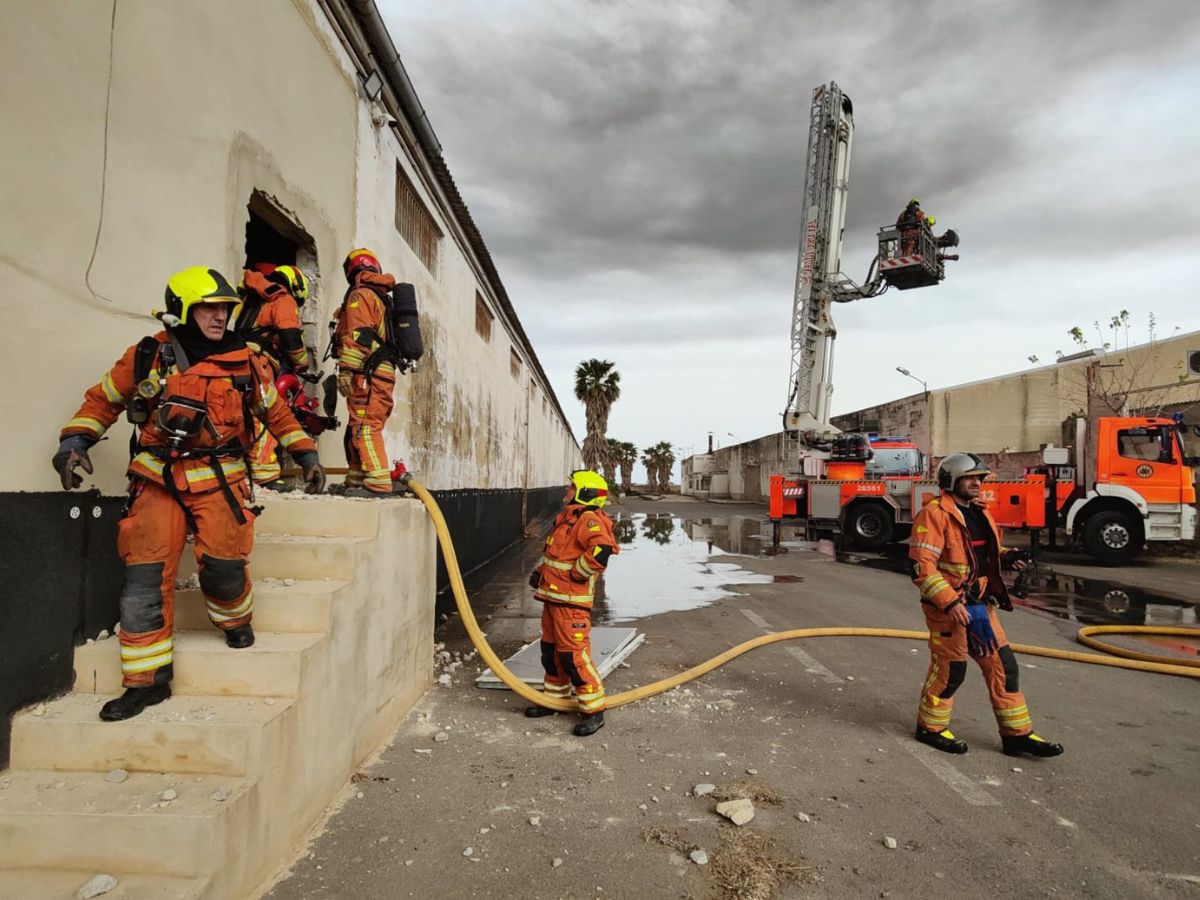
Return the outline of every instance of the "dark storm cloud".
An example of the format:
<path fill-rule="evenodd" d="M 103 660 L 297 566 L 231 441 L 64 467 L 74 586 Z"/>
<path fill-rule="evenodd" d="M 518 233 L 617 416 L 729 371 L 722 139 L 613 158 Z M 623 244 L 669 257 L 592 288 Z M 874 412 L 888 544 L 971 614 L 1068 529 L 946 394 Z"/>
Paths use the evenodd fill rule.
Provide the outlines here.
<path fill-rule="evenodd" d="M 797 240 L 810 89 L 833 76 L 854 100 L 857 120 L 848 238 L 862 243 L 914 193 L 939 210 L 941 218 L 1006 253 L 1018 240 L 1046 252 L 1062 253 L 1092 246 L 1095 236 L 1048 220 L 1044 230 L 1027 216 L 1031 204 L 1086 213 L 1108 200 L 1102 193 L 1082 197 L 1070 174 L 1074 156 L 1105 153 L 1105 134 L 1074 146 L 1044 128 L 1072 116 L 1072 95 L 1099 71 L 1159 65 L 1195 40 L 1193 3 L 1057 2 L 1049 3 L 567 3 L 483 6 L 442 5 L 430 20 L 406 15 L 392 29 L 469 202 L 500 259 L 537 252 L 547 276 L 618 264 L 635 266 L 697 248 L 725 254 L 791 252 Z M 1005 194 L 1032 169 L 1064 174 L 1044 194 L 1009 206 Z M 504 186 L 504 202 L 471 201 L 475 182 Z M 1119 143 L 1122 110 L 1115 102 L 1108 126 Z M 1144 230 L 1134 240 L 1158 241 L 1164 230 Z M 1182 203 L 1167 203 L 1168 214 L 1189 215 Z M 1148 181 L 1152 172 L 1124 173 Z"/>

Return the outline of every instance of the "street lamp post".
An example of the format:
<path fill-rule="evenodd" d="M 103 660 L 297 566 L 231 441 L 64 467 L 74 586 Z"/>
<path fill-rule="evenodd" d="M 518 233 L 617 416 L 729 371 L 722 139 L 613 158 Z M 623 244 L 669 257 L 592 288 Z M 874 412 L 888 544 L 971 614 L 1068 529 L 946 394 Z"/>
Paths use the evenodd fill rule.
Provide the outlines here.
<path fill-rule="evenodd" d="M 928 387 L 926 382 L 918 377 L 912 374 L 911 371 L 903 367 L 897 366 L 896 371 L 921 383 L 923 388 L 924 393 L 928 394 Z"/>

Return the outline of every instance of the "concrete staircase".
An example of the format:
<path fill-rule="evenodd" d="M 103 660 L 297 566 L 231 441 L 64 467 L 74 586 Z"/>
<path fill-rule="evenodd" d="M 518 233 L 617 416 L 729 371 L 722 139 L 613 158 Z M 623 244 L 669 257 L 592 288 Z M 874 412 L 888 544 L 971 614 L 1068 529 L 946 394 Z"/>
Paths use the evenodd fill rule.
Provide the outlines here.
<path fill-rule="evenodd" d="M 382 742 L 431 681 L 435 566 L 434 531 L 419 501 L 273 497 L 259 520 L 251 568 L 255 581 L 255 646 L 232 651 L 208 622 L 198 590 L 177 592 L 174 697 L 127 722 L 103 723 L 97 717 L 101 702 L 121 692 L 118 644 L 113 638 L 75 649 L 75 692 L 14 718 L 10 770 L 0 773 L 0 897 L 70 897 L 97 872 L 116 876 L 120 885 L 105 898 L 237 898 L 249 896 L 293 856 L 300 842 L 364 757 Z M 189 546 L 180 578 L 195 570 Z M 123 782 L 108 774 L 117 768 L 128 772 Z"/>

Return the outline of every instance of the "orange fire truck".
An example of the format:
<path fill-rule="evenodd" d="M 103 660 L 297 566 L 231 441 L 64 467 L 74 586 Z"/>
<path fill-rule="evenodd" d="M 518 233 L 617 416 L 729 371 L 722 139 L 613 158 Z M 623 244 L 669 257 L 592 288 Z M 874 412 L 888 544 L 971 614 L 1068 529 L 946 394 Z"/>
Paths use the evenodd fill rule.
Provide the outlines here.
<path fill-rule="evenodd" d="M 1194 470 L 1200 459 L 1184 456 L 1183 427 L 1177 419 L 1158 417 L 1101 417 L 1089 436 L 1085 420 L 1077 420 L 1074 460 L 1068 448 L 1047 447 L 1043 452 L 1044 461 L 1019 480 L 985 480 L 981 494 L 1001 527 L 1031 530 L 1036 534 L 1048 529 L 1052 542 L 1058 527 L 1095 559 L 1105 564 L 1121 564 L 1135 557 L 1147 542 L 1193 540 L 1196 529 Z M 824 478 L 771 476 L 769 514 L 778 526 L 788 519 L 804 520 L 809 536 L 827 533 L 844 535 L 861 548 L 877 548 L 908 536 L 914 512 L 940 492 L 934 482 L 911 477 L 866 478 L 866 462 L 829 460 Z"/>

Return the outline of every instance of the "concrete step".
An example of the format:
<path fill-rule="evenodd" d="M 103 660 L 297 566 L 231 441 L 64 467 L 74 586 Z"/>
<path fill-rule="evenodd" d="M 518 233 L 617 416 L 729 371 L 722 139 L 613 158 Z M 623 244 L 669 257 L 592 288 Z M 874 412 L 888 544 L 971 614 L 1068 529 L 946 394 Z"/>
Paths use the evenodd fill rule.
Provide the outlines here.
<path fill-rule="evenodd" d="M 144 872 L 173 877 L 198 878 L 209 876 L 228 861 L 224 854 L 241 846 L 256 791 L 242 779 L 227 776 L 133 773 L 121 784 L 108 783 L 100 772 L 12 772 L 0 781 L 0 869 L 17 868 Z M 167 788 L 177 791 L 177 798 L 160 807 L 160 796 Z M 218 790 L 227 793 L 224 801 L 213 798 Z"/>
<path fill-rule="evenodd" d="M 257 491 L 255 500 L 265 508 L 256 521 L 256 533 L 260 535 L 275 534 L 323 537 L 357 537 L 372 538 L 377 534 L 379 519 L 378 500 L 334 497 L 326 495 L 317 497 L 296 493 L 281 495 L 265 491 Z"/>
<path fill-rule="evenodd" d="M 1 896 L 15 898 L 49 898 L 66 900 L 77 897 L 77 891 L 100 872 L 112 875 L 118 879 L 117 886 L 102 896 L 107 900 L 201 900 L 210 881 L 205 878 L 179 878 L 114 872 L 109 866 L 98 870 L 51 870 L 19 869 L 5 870 L 0 876 Z"/>
<path fill-rule="evenodd" d="M 103 722 L 97 717 L 102 702 L 111 698 L 107 695 L 73 693 L 48 703 L 43 714 L 35 717 L 30 710 L 18 714 L 13 721 L 10 765 L 13 770 L 96 771 L 106 773 L 119 767 L 130 772 L 184 773 L 245 776 L 255 774 L 279 755 L 296 715 L 295 702 L 289 699 L 180 695 L 144 711 L 141 715 L 122 722 Z"/>
<path fill-rule="evenodd" d="M 262 631 L 323 633 L 327 630 L 331 606 L 339 594 L 347 593 L 349 582 L 320 580 L 298 580 L 290 586 L 277 579 L 256 579 L 253 587 L 254 595 L 253 625 Z M 204 597 L 199 590 L 176 590 L 175 627 L 179 630 L 205 630 L 213 628 L 207 614 Z"/>
<path fill-rule="evenodd" d="M 347 581 L 353 580 L 361 551 L 367 550 L 374 544 L 370 538 L 356 537 L 322 537 L 275 534 L 256 534 L 250 562 L 252 575 L 256 578 Z M 190 544 L 181 556 L 178 579 L 186 579 L 197 572 L 193 549 Z"/>
<path fill-rule="evenodd" d="M 315 633 L 276 633 L 256 629 L 256 644 L 250 648 L 234 650 L 227 647 L 222 633 L 212 627 L 202 631 L 177 631 L 175 635 L 173 692 L 180 694 L 236 695 L 256 697 L 296 697 L 307 660 L 313 655 L 325 636 Z M 76 648 L 74 663 L 76 677 L 75 690 L 80 693 L 116 695 L 122 692 L 118 641 L 114 637 Z"/>

